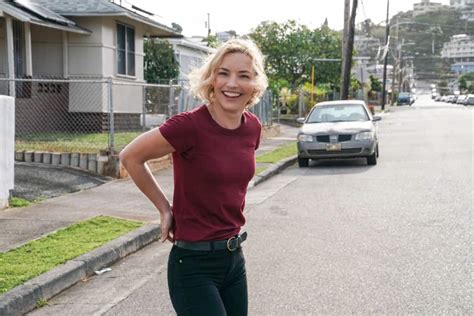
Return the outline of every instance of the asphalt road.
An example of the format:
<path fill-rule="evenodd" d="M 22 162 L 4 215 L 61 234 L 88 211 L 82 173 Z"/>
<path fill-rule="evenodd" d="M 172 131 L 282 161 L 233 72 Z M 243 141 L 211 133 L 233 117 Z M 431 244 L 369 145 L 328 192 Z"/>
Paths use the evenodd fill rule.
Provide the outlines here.
<path fill-rule="evenodd" d="M 248 226 L 249 238 L 245 245 L 249 285 L 250 315 L 341 314 L 472 314 L 472 230 L 473 186 L 473 108 L 433 103 L 429 98 L 421 97 L 413 106 L 399 107 L 379 123 L 380 157 L 376 166 L 367 167 L 365 160 L 335 161 L 312 163 L 308 169 L 293 167 L 252 190 L 248 196 Z M 32 315 L 96 314 L 115 315 L 173 315 L 166 285 L 166 257 L 170 246 L 155 243 L 111 267 L 112 271 L 85 281 L 51 300 L 50 305 L 35 311 Z"/>

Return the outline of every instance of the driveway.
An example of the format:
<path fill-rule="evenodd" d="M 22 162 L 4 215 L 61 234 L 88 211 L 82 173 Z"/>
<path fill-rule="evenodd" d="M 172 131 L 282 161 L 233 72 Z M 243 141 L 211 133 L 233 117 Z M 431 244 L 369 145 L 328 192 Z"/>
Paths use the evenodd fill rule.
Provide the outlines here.
<path fill-rule="evenodd" d="M 54 166 L 45 164 L 26 163 L 22 162 L 15 162 L 15 187 L 13 192 L 13 196 L 23 198 L 31 201 L 33 200 L 49 198 L 90 188 L 100 185 L 112 179 L 109 178 L 93 175 L 83 171 L 71 168 Z"/>

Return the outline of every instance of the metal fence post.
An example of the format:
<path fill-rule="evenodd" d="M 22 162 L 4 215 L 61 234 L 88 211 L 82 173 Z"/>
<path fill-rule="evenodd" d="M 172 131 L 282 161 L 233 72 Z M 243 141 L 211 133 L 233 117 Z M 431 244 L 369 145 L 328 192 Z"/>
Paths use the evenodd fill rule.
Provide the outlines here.
<path fill-rule="evenodd" d="M 143 86 L 142 89 L 143 106 L 142 111 L 142 131 L 145 131 L 146 129 L 146 115 L 147 111 L 146 106 L 146 86 Z"/>
<path fill-rule="evenodd" d="M 113 98 L 113 80 L 111 76 L 108 80 L 108 99 L 109 119 L 109 151 L 112 155 L 114 152 L 114 147 L 115 143 L 114 138 L 114 119 Z"/>
<path fill-rule="evenodd" d="M 168 110 L 169 118 L 173 116 L 173 107 L 174 95 L 174 91 L 173 80 L 169 80 L 169 84 L 170 88 L 169 93 L 169 101 Z"/>
<path fill-rule="evenodd" d="M 299 92 L 298 106 L 299 104 L 298 111 L 298 117 L 302 117 L 303 116 L 304 98 L 304 93 L 301 89 Z"/>
<path fill-rule="evenodd" d="M 275 95 L 277 96 L 273 96 L 276 101 L 277 107 L 277 123 L 280 124 L 281 107 L 281 104 L 279 95 Z"/>

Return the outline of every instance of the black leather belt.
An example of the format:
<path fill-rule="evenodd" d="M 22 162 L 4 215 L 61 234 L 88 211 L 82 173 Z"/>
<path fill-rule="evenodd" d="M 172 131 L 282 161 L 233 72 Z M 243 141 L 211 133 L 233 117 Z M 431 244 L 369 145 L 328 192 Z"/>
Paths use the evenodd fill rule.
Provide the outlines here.
<path fill-rule="evenodd" d="M 231 252 L 236 251 L 247 238 L 247 232 L 243 232 L 242 234 L 237 235 L 225 240 L 210 241 L 196 242 L 190 242 L 177 240 L 174 243 L 177 247 L 190 250 L 206 251 L 219 250 L 224 250 L 226 249 Z"/>

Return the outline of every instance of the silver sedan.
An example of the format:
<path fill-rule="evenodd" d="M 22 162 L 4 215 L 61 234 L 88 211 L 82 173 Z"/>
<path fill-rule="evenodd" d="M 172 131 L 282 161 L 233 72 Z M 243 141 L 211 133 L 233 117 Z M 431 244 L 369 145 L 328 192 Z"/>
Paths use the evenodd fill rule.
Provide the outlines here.
<path fill-rule="evenodd" d="M 368 165 L 376 165 L 379 154 L 379 148 L 377 136 L 377 130 L 374 122 L 381 120 L 381 116 L 372 116 L 364 101 L 354 100 L 349 100 L 345 101 L 332 101 L 319 103 L 314 106 L 306 118 L 299 118 L 298 121 L 303 124 L 297 136 L 298 160 L 299 167 L 307 167 L 310 160 L 352 158 L 357 158 L 366 157 Z"/>

